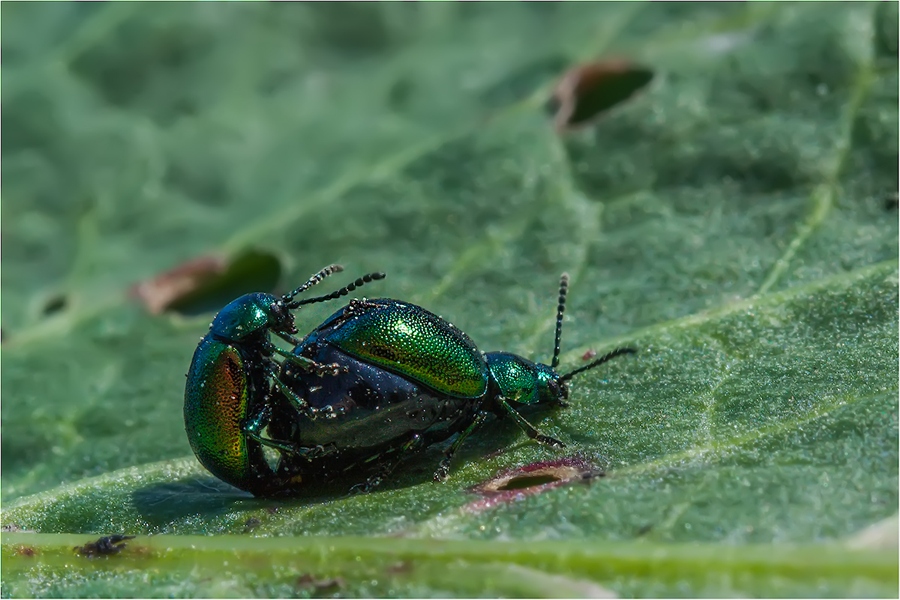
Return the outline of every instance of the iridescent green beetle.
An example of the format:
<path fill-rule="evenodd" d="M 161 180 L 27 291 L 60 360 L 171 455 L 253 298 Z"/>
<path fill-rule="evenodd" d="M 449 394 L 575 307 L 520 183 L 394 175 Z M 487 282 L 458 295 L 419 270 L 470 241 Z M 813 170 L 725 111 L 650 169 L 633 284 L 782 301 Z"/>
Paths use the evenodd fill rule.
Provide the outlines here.
<path fill-rule="evenodd" d="M 446 451 L 434 475 L 436 481 L 447 478 L 451 458 L 466 438 L 484 423 L 490 414 L 511 419 L 533 439 L 550 446 L 563 447 L 563 443 L 539 432 L 518 411 L 524 407 L 542 404 L 563 407 L 568 396 L 567 381 L 578 374 L 635 350 L 622 347 L 580 368 L 560 376 L 555 370 L 559 361 L 561 331 L 569 277 L 564 273 L 560 282 L 554 352 L 549 366 L 506 352 L 481 353 L 467 335 L 443 319 L 418 306 L 393 299 L 353 300 L 309 334 L 293 351 L 294 357 L 321 364 L 335 363 L 346 368 L 335 377 L 319 378 L 289 361 L 283 362 L 280 380 L 308 406 L 330 418 L 313 420 L 297 413 L 294 401 L 275 392 L 271 404 L 275 413 L 268 430 L 281 439 L 290 440 L 297 446 L 293 452 L 284 453 L 277 473 L 287 493 L 291 481 L 370 475 L 358 486 L 367 491 L 379 483 L 405 455 L 458 435 Z"/>
<path fill-rule="evenodd" d="M 321 363 L 294 355 L 275 346 L 269 338 L 270 332 L 296 346 L 300 341 L 293 337 L 297 332 L 291 311 L 304 305 L 338 298 L 371 281 L 384 278 L 383 272 L 369 274 L 330 294 L 304 300 L 293 299 L 330 275 L 343 270 L 340 265 L 331 265 L 316 273 L 304 284 L 280 298 L 266 293 L 245 294 L 226 305 L 215 317 L 206 336 L 202 338 L 195 352 L 187 376 L 184 407 L 185 429 L 191 446 L 199 461 L 215 476 L 241 489 L 260 495 L 283 486 L 266 461 L 262 447 L 267 446 L 284 453 L 313 456 L 315 452 L 302 448 L 290 441 L 266 437 L 261 434 L 271 419 L 270 382 L 279 389 L 298 415 L 315 418 L 315 411 L 279 380 L 279 364 L 271 358 L 277 353 L 314 377 L 335 376 L 343 370 L 342 365 Z"/>

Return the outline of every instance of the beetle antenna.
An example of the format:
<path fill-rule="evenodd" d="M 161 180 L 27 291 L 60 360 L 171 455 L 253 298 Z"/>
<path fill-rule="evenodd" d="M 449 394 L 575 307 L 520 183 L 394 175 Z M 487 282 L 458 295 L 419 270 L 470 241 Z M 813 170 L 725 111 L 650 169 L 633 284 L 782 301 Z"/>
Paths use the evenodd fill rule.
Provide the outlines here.
<path fill-rule="evenodd" d="M 331 274 L 337 273 L 343 271 L 343 266 L 338 264 L 334 264 L 327 266 L 309 278 L 305 283 L 289 293 L 282 296 L 282 302 L 286 304 L 291 302 L 295 296 L 305 291 L 311 287 L 319 283 Z"/>
<path fill-rule="evenodd" d="M 568 273 L 563 273 L 560 278 L 558 302 L 555 336 L 554 350 L 551 364 L 551 368 L 555 369 L 559 363 L 561 333 L 567 293 L 568 289 L 569 277 Z"/>
<path fill-rule="evenodd" d="M 632 354 L 637 352 L 634 348 L 618 348 L 610 352 L 593 362 L 585 366 L 581 367 L 559 377 L 558 382 L 564 382 L 570 379 L 574 376 L 603 364 L 608 361 L 616 357 L 626 354 Z"/>
<path fill-rule="evenodd" d="M 338 290 L 323 296 L 294 301 L 285 306 L 289 309 L 295 309 L 304 305 L 328 301 L 344 296 L 367 283 L 385 278 L 385 274 L 380 272 L 366 274 L 348 285 Z"/>

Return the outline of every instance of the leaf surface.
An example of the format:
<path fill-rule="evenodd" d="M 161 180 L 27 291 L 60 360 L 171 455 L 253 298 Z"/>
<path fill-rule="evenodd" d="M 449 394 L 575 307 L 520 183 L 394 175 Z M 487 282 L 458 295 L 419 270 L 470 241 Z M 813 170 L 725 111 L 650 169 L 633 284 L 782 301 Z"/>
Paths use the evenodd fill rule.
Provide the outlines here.
<path fill-rule="evenodd" d="M 863 533 L 896 522 L 898 495 L 898 228 L 896 208 L 898 145 L 896 4 L 853 3 L 828 9 L 792 4 L 628 4 L 492 5 L 259 5 L 3 5 L 4 113 L 2 494 L 4 526 L 38 532 L 3 535 L 3 596 L 270 596 L 326 594 L 396 596 L 591 596 L 616 595 L 897 596 L 897 543 L 869 545 Z M 418 303 L 467 332 L 483 351 L 503 349 L 542 361 L 550 359 L 558 274 L 571 274 L 561 370 L 579 367 L 584 353 L 631 345 L 640 351 L 573 379 L 569 409 L 527 415 L 542 431 L 568 443 L 564 452 L 538 447 L 508 423 L 492 422 L 461 449 L 446 485 L 429 481 L 442 447 L 406 462 L 396 477 L 372 494 L 314 493 L 293 499 L 257 500 L 214 479 L 193 458 L 182 428 L 183 375 L 211 316 L 149 315 L 127 295 L 131 286 L 203 255 L 245 256 L 248 251 L 278 258 L 284 291 L 327 263 L 343 262 L 352 276 L 381 269 L 389 274 L 364 292 Z M 615 54 L 654 69 L 654 82 L 590 126 L 560 137 L 542 105 L 566 67 Z M 606 477 L 486 505 L 470 488 L 511 468 L 569 456 L 601 467 Z M 114 532 L 140 536 L 114 557 L 72 559 L 72 547 Z M 303 307 L 297 321 L 309 331 L 336 307 Z"/>

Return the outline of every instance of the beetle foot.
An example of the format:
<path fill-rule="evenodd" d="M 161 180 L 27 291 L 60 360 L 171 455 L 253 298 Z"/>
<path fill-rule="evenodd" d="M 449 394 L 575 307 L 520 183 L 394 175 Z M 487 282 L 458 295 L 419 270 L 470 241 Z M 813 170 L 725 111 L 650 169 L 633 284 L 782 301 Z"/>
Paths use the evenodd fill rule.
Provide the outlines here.
<path fill-rule="evenodd" d="M 542 434 L 538 434 L 534 439 L 540 443 L 556 448 L 561 449 L 565 448 L 566 446 L 564 443 L 554 438 Z"/>
<path fill-rule="evenodd" d="M 438 468 L 435 472 L 432 479 L 436 482 L 445 482 L 449 477 L 449 461 L 442 461 Z"/>
<path fill-rule="evenodd" d="M 309 460 L 313 460 L 320 457 L 325 455 L 327 453 L 325 447 L 322 445 L 317 445 L 304 457 Z"/>
<path fill-rule="evenodd" d="M 382 483 L 383 479 L 380 475 L 368 478 L 365 482 L 355 485 L 350 488 L 350 494 L 352 495 L 369 493 L 371 491 Z"/>
<path fill-rule="evenodd" d="M 319 459 L 332 453 L 336 450 L 335 446 L 332 442 L 327 445 L 319 445 L 299 448 L 296 454 L 307 461 L 313 461 Z"/>

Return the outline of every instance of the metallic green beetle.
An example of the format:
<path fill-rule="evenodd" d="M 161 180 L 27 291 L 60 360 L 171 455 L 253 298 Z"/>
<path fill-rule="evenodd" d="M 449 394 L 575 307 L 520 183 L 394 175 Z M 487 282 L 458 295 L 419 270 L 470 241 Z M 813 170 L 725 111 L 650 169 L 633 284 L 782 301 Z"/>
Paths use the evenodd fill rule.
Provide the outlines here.
<path fill-rule="evenodd" d="M 264 437 L 261 433 L 271 419 L 270 382 L 276 386 L 298 414 L 314 419 L 317 413 L 280 381 L 278 373 L 279 364 L 272 358 L 276 353 L 316 377 L 335 376 L 343 369 L 342 365 L 321 363 L 294 355 L 275 346 L 269 338 L 270 331 L 295 346 L 300 342 L 293 336 L 297 331 L 291 311 L 304 305 L 338 298 L 371 281 L 384 278 L 383 272 L 369 274 L 330 294 L 304 300 L 293 299 L 330 275 L 343 270 L 340 265 L 330 265 L 317 273 L 301 286 L 280 298 L 266 293 L 245 294 L 226 305 L 215 317 L 206 336 L 202 338 L 195 352 L 187 375 L 184 409 L 185 429 L 191 446 L 199 461 L 215 476 L 241 489 L 260 495 L 284 485 L 268 465 L 262 447 L 267 446 L 284 453 L 315 454 L 290 441 Z"/>

